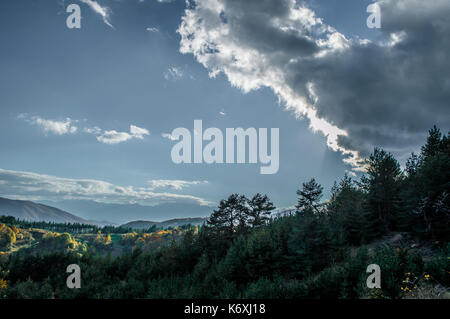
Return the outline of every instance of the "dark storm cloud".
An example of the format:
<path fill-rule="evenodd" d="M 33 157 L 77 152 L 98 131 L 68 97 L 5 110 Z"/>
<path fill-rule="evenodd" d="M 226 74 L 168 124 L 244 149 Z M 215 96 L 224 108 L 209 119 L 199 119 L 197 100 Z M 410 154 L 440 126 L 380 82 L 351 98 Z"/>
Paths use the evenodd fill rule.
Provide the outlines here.
<path fill-rule="evenodd" d="M 447 57 L 450 47 L 450 2 L 446 0 L 423 1 L 415 0 L 390 0 L 380 1 L 383 42 L 374 42 L 346 37 L 320 19 L 307 7 L 290 0 L 246 0 L 195 0 L 196 5 L 186 12 L 179 30 L 182 37 L 181 52 L 194 54 L 197 59 L 214 74 L 224 71 L 232 84 L 247 91 L 265 86 L 273 89 L 289 108 L 295 110 L 297 114 L 309 118 L 312 128 L 321 131 L 328 136 L 328 145 L 336 151 L 340 151 L 354 159 L 359 155 L 364 157 L 376 146 L 383 147 L 401 156 L 416 148 L 422 143 L 428 129 L 435 124 L 446 130 L 450 127 L 450 62 Z M 213 51 L 205 49 L 215 47 Z"/>

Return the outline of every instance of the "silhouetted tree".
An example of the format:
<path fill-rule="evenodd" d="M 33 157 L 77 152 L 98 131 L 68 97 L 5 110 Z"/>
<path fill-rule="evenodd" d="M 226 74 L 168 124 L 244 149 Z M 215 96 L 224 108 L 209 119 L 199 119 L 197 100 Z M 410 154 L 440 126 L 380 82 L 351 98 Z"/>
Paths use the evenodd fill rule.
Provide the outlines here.
<path fill-rule="evenodd" d="M 383 233 L 390 229 L 394 229 L 397 221 L 400 202 L 400 187 L 403 175 L 398 162 L 392 155 L 376 147 L 373 153 L 366 162 L 367 170 L 367 175 L 363 176 L 360 184 L 367 193 L 367 207 L 371 214 L 370 218 L 372 223 L 371 228 L 373 235 L 378 235 Z"/>
<path fill-rule="evenodd" d="M 258 193 L 252 197 L 248 202 L 249 208 L 248 214 L 250 218 L 249 217 L 249 222 L 252 227 L 255 227 L 263 225 L 270 219 L 270 213 L 276 208 L 273 204 L 269 199 L 267 195 L 262 195 Z"/>
<path fill-rule="evenodd" d="M 320 212 L 319 209 L 322 205 L 319 202 L 322 196 L 323 187 L 319 184 L 318 184 L 313 177 L 311 180 L 307 182 L 302 184 L 302 189 L 297 191 L 297 195 L 299 196 L 297 205 L 296 206 L 297 209 L 302 211 L 307 210 L 313 210 L 318 213 Z"/>
<path fill-rule="evenodd" d="M 334 185 L 332 189 L 332 195 L 327 207 L 329 215 L 333 224 L 333 228 L 332 230 L 335 234 L 336 238 L 339 243 L 345 243 L 358 244 L 362 242 L 365 237 L 365 228 L 367 224 L 367 214 L 363 206 L 365 198 L 363 191 L 358 188 L 350 177 L 346 174 L 339 183 Z"/>

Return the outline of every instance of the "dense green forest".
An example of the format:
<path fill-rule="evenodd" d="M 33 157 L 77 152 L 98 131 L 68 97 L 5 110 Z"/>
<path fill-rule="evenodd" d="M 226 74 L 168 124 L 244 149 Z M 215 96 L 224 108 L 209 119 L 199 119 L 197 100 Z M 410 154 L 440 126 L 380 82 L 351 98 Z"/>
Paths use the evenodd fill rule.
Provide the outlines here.
<path fill-rule="evenodd" d="M 125 244 L 128 236 L 132 242 L 130 252 L 115 257 L 110 254 L 99 254 L 92 250 L 65 249 L 27 253 L 15 252 L 0 257 L 0 297 L 5 298 L 441 298 L 449 295 L 450 277 L 450 175 L 450 138 L 435 127 L 430 131 L 426 142 L 419 155 L 411 154 L 403 171 L 394 156 L 381 149 L 375 149 L 366 162 L 366 173 L 357 181 L 347 175 L 333 186 L 330 199 L 322 202 L 323 188 L 315 179 L 305 181 L 297 191 L 297 205 L 294 213 L 273 218 L 274 205 L 266 195 L 257 194 L 250 198 L 235 193 L 220 202 L 203 227 L 185 227 L 181 235 L 154 249 L 137 243 L 140 237 L 145 244 L 145 235 L 122 234 L 120 240 Z M 67 289 L 66 284 L 66 266 L 77 263 L 81 268 L 82 285 L 80 289 Z M 367 265 L 375 263 L 381 267 L 381 289 L 370 289 L 366 287 Z M 31 227 L 25 224 L 12 226 L 3 221 L 0 240 L 7 246 L 16 226 Z M 108 242 L 108 230 L 103 229 L 103 233 L 96 230 L 102 241 Z M 71 227 L 64 230 L 70 238 Z"/>
<path fill-rule="evenodd" d="M 0 216 L 0 222 L 8 226 L 15 226 L 21 228 L 34 228 L 48 230 L 56 232 L 68 232 L 74 234 L 93 233 L 97 233 L 122 234 L 132 232 L 133 230 L 132 228 L 120 226 L 111 226 L 107 225 L 102 227 L 92 224 L 70 223 L 39 222 L 26 221 L 17 219 L 12 216 Z M 156 231 L 158 226 L 154 225 L 148 229 L 140 230 L 143 232 L 152 232 Z"/>

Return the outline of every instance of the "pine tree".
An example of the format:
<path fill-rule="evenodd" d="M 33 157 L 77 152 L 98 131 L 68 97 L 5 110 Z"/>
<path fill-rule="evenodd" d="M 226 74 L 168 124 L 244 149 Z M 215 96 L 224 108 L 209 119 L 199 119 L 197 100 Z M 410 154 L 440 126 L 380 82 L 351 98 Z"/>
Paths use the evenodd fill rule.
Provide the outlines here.
<path fill-rule="evenodd" d="M 425 226 L 425 233 L 436 239 L 440 239 L 449 240 L 450 234 L 448 230 L 450 226 L 449 202 L 450 186 L 450 140 L 448 135 L 442 137 L 440 130 L 435 127 L 429 131 L 426 145 L 422 148 L 420 168 L 418 172 L 420 184 L 421 198 L 421 204 L 416 212 L 422 219 Z"/>
<path fill-rule="evenodd" d="M 400 203 L 400 187 L 403 176 L 400 166 L 396 159 L 389 153 L 376 147 L 373 153 L 366 162 L 367 168 L 367 175 L 361 178 L 360 186 L 367 192 L 367 199 L 366 206 L 372 216 L 369 217 L 374 227 L 379 228 L 373 232 L 381 234 L 391 229 L 395 229 L 398 218 L 398 214 Z"/>
<path fill-rule="evenodd" d="M 423 198 L 422 184 L 419 172 L 420 172 L 421 158 L 415 154 L 413 152 L 406 162 L 405 174 L 405 178 L 401 184 L 401 202 L 398 221 L 398 226 L 401 231 L 412 231 L 419 233 L 424 231 L 424 224 L 417 211 L 417 207 L 419 207 L 422 196 Z"/>
<path fill-rule="evenodd" d="M 354 244 L 360 244 L 366 235 L 365 230 L 367 219 L 366 213 L 363 208 L 364 194 L 361 190 L 357 188 L 352 179 L 346 173 L 344 177 L 340 182 L 341 183 L 333 185 L 332 197 L 328 205 L 328 212 L 336 228 L 336 232 L 335 236 L 338 236 L 338 242 L 348 242 Z"/>
<path fill-rule="evenodd" d="M 271 212 L 276 208 L 269 199 L 267 195 L 262 195 L 258 193 L 248 201 L 249 209 L 248 213 L 250 218 L 249 222 L 252 227 L 257 227 L 265 224 L 269 220 Z"/>
<path fill-rule="evenodd" d="M 237 194 L 231 194 L 227 200 L 222 200 L 217 208 L 206 222 L 206 228 L 218 238 L 222 238 L 231 241 L 239 235 L 246 232 L 249 226 L 248 225 L 249 210 L 247 204 L 247 199 L 245 196 Z"/>
<path fill-rule="evenodd" d="M 436 153 L 440 151 L 442 137 L 442 133 L 435 125 L 431 130 L 429 130 L 429 134 L 427 138 L 426 144 L 422 147 L 421 152 L 422 157 L 426 160 L 426 158 L 434 156 Z"/>
<path fill-rule="evenodd" d="M 313 177 L 311 180 L 307 182 L 302 184 L 302 190 L 297 190 L 297 194 L 299 197 L 298 202 L 296 208 L 301 211 L 305 211 L 312 210 L 316 212 L 316 213 L 320 213 L 319 209 L 322 205 L 319 202 L 322 196 L 323 187 L 319 184 L 318 184 Z"/>
<path fill-rule="evenodd" d="M 297 276 L 302 277 L 323 268 L 330 260 L 335 253 L 333 244 L 331 238 L 330 226 L 328 216 L 321 214 L 311 214 L 307 212 L 304 214 L 295 216 L 295 221 L 288 240 L 288 253 L 286 257 L 290 262 L 290 268 Z"/>

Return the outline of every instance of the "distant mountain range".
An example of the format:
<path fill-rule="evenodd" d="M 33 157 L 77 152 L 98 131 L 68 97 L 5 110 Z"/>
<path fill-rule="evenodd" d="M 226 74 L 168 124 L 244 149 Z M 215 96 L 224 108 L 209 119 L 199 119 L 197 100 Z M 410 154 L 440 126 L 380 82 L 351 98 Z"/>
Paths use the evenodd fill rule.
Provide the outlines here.
<path fill-rule="evenodd" d="M 18 219 L 28 221 L 38 221 L 61 223 L 73 223 L 92 224 L 101 226 L 108 225 L 118 225 L 111 222 L 86 219 L 67 212 L 67 211 L 47 205 L 23 200 L 13 200 L 0 197 L 0 215 L 8 216 L 12 216 Z M 96 203 L 82 202 L 88 212 L 96 208 L 102 212 L 108 208 L 112 216 L 121 214 L 123 216 L 133 216 L 146 217 L 177 216 L 176 212 L 194 212 L 207 214 L 209 208 L 200 209 L 200 212 L 193 207 L 184 207 L 170 204 L 153 207 L 149 207 L 137 205 L 125 205 L 105 204 L 105 206 Z M 144 229 L 149 228 L 155 225 L 159 228 L 177 227 L 188 224 L 195 225 L 200 225 L 204 223 L 206 218 L 202 217 L 190 218 L 181 217 L 162 221 L 152 221 L 138 220 L 125 223 L 123 226 L 135 229 Z M 98 217 L 108 217 L 99 213 Z M 74 202 L 65 202 L 74 205 Z"/>
<path fill-rule="evenodd" d="M 114 218 L 116 221 L 120 216 L 122 220 L 129 216 L 129 220 L 135 218 L 139 220 L 123 223 L 122 226 L 134 229 L 147 229 L 155 225 L 159 228 L 178 227 L 189 224 L 196 226 L 202 225 L 207 219 L 206 217 L 183 217 L 187 214 L 209 215 L 211 208 L 202 206 L 193 205 L 165 204 L 151 207 L 138 205 L 104 204 L 85 201 L 66 201 L 57 203 L 61 207 L 72 207 L 77 211 L 84 211 L 83 216 L 92 211 L 96 212 L 95 217 L 107 219 Z M 0 197 L 0 215 L 11 216 L 21 220 L 32 221 L 39 221 L 61 223 L 77 223 L 99 225 L 97 226 L 112 225 L 116 226 L 120 224 L 107 221 L 101 221 L 86 219 L 70 213 L 64 210 L 47 205 L 23 200 L 13 200 Z M 278 217 L 295 213 L 295 209 L 289 208 L 276 210 L 272 213 L 272 217 Z M 167 216 L 176 217 L 180 217 L 167 220 L 157 221 L 142 220 L 139 218 L 158 218 L 162 219 Z"/>
<path fill-rule="evenodd" d="M 31 201 L 15 200 L 0 197 L 0 215 L 11 216 L 21 220 L 32 221 L 38 221 L 62 223 L 74 223 L 93 224 L 93 222 L 87 220 L 57 208 L 37 203 Z"/>
<path fill-rule="evenodd" d="M 135 229 L 147 229 L 155 225 L 159 228 L 178 227 L 189 224 L 196 226 L 202 225 L 205 222 L 207 218 L 197 217 L 199 218 L 182 218 L 172 219 L 165 221 L 160 222 L 146 221 L 134 221 L 121 225 L 124 227 Z"/>
<path fill-rule="evenodd" d="M 107 221 L 111 224 L 116 225 L 124 224 L 130 221 L 142 220 L 145 221 L 163 221 L 176 218 L 199 217 L 206 217 L 210 215 L 214 208 L 193 203 L 164 203 L 153 206 L 146 206 L 138 204 L 117 204 L 97 202 L 85 200 L 65 200 L 56 202 L 43 201 L 44 204 L 57 207 L 88 220 Z"/>

